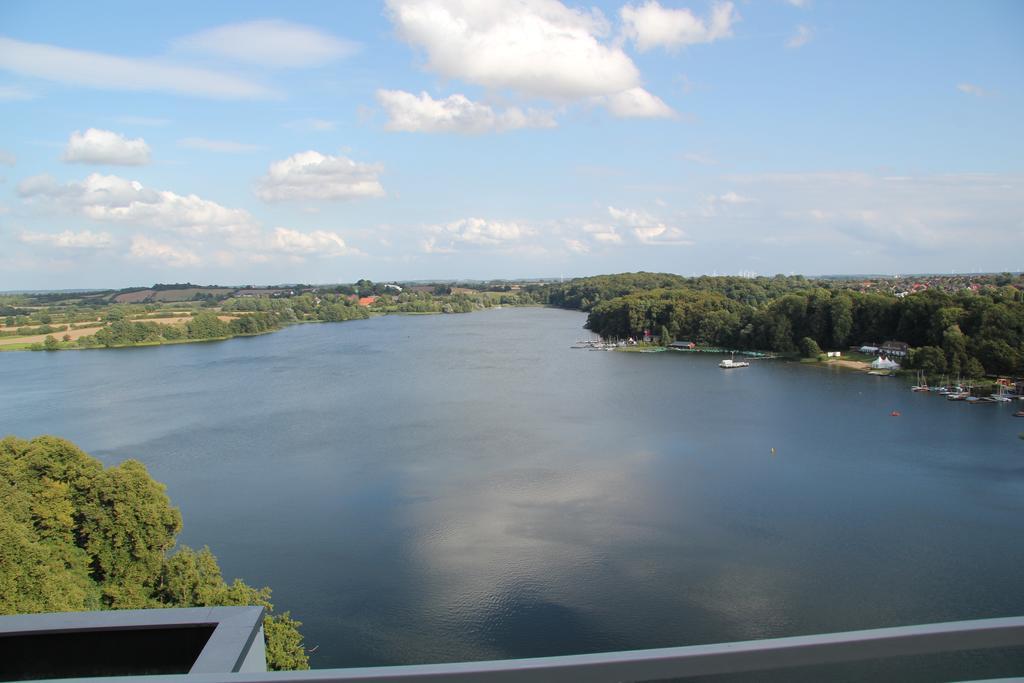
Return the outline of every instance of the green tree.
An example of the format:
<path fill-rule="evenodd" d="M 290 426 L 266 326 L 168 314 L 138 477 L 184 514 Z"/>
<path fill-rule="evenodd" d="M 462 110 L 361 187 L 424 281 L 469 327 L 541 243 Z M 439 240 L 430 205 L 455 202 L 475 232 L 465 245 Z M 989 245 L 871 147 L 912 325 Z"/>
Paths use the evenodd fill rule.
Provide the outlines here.
<path fill-rule="evenodd" d="M 812 337 L 804 337 L 800 343 L 801 354 L 806 358 L 817 358 L 823 353 L 817 342 Z"/>
<path fill-rule="evenodd" d="M 850 296 L 841 294 L 834 297 L 831 302 L 829 315 L 831 323 L 832 344 L 836 347 L 844 347 L 848 342 L 853 326 L 853 302 Z"/>
<path fill-rule="evenodd" d="M 910 357 L 910 365 L 924 371 L 927 376 L 936 377 L 946 372 L 947 368 L 947 363 L 945 354 L 941 348 L 933 346 L 925 346 L 913 350 Z"/>
<path fill-rule="evenodd" d="M 187 332 L 189 339 L 212 339 L 221 338 L 229 336 L 230 332 L 229 326 L 223 321 L 212 311 L 203 311 L 196 314 L 186 325 Z"/>
<path fill-rule="evenodd" d="M 47 351 L 51 351 L 59 349 L 59 343 L 57 339 L 52 335 L 47 335 L 44 340 L 44 346 Z"/>
<path fill-rule="evenodd" d="M 171 506 L 163 485 L 151 479 L 142 463 L 130 460 L 108 469 L 66 440 L 45 436 L 26 441 L 10 437 L 0 439 L 0 577 L 0 614 L 173 606 L 262 605 L 269 610 L 264 623 L 269 668 L 309 668 L 297 622 L 288 613 L 274 614 L 268 587 L 256 589 L 239 580 L 227 585 L 212 553 L 206 548 L 197 553 L 185 547 L 168 556 L 181 525 L 179 512 Z"/>

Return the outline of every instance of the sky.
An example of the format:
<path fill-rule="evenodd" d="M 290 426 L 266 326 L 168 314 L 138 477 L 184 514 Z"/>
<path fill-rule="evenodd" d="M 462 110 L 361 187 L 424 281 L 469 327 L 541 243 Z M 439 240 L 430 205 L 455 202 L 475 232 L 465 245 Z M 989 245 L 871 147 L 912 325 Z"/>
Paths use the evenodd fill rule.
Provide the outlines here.
<path fill-rule="evenodd" d="M 960 272 L 1024 270 L 1024 3 L 1014 0 L 900 2 L 811 0 L 563 2 L 556 0 L 389 0 L 373 2 L 8 2 L 0 3 L 0 290 L 122 287 L 164 282 L 223 284 L 321 283 L 384 280 L 568 277 L 637 270 L 734 275 Z"/>

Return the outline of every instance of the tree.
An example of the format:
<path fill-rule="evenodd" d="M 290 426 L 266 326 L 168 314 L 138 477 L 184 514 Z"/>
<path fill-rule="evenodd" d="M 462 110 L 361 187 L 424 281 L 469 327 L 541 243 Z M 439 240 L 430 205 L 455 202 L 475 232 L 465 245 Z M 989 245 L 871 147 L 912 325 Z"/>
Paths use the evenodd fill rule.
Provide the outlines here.
<path fill-rule="evenodd" d="M 822 353 L 821 349 L 815 340 L 810 337 L 804 337 L 800 343 L 800 351 L 804 358 L 818 358 Z"/>
<path fill-rule="evenodd" d="M 853 327 L 853 303 L 851 297 L 840 294 L 833 298 L 830 305 L 830 313 L 832 342 L 835 347 L 842 347 L 846 345 Z"/>
<path fill-rule="evenodd" d="M 168 556 L 182 523 L 179 512 L 171 506 L 163 485 L 151 479 L 142 463 L 130 460 L 108 469 L 66 440 L 46 436 L 27 441 L 9 437 L 0 440 L 0 603 L 0 614 L 178 606 L 263 605 L 268 611 L 263 624 L 269 668 L 309 668 L 297 622 L 288 613 L 274 614 L 269 588 L 254 588 L 237 579 L 228 585 L 208 547 L 197 553 L 186 547 Z"/>
<path fill-rule="evenodd" d="M 186 325 L 187 332 L 189 339 L 212 339 L 221 338 L 229 336 L 230 332 L 229 326 L 224 321 L 220 320 L 216 314 L 210 311 L 203 311 L 196 314 Z"/>
<path fill-rule="evenodd" d="M 44 347 L 47 351 L 51 351 L 59 349 L 59 343 L 57 339 L 52 335 L 47 335 L 44 340 Z"/>
<path fill-rule="evenodd" d="M 671 336 L 667 327 L 662 324 L 660 331 L 660 342 L 662 346 L 668 346 L 672 341 Z"/>
<path fill-rule="evenodd" d="M 938 376 L 946 372 L 947 368 L 946 356 L 941 348 L 933 346 L 925 346 L 913 350 L 910 357 L 910 366 L 921 369 L 927 376 Z"/>

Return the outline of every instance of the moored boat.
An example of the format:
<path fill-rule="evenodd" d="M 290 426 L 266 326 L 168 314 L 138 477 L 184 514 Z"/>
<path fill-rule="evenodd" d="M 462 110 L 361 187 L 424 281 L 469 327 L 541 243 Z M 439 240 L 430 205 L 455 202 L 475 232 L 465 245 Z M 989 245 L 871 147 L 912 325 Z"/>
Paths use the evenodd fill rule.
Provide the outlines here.
<path fill-rule="evenodd" d="M 912 386 L 911 390 L 915 392 L 929 392 L 930 390 L 929 386 L 928 386 L 926 377 L 924 376 L 923 372 L 919 371 L 918 374 L 917 384 Z"/>

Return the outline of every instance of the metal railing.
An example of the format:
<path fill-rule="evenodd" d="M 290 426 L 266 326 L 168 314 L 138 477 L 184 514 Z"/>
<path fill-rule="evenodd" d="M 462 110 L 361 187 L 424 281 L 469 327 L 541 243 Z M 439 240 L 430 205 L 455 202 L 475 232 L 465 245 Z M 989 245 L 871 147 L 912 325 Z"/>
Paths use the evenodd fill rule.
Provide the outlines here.
<path fill-rule="evenodd" d="M 461 683 L 498 683 L 587 681 L 592 682 L 642 681 L 708 675 L 767 671 L 807 666 L 867 661 L 893 657 L 1024 646 L 1024 617 L 1008 617 L 747 641 L 655 649 L 539 658 L 404 666 L 259 673 L 196 674 L 146 677 L 147 683 L 326 683 L 333 682 L 412 683 L 450 681 Z M 84 683 L 98 683 L 99 679 L 82 679 Z"/>

